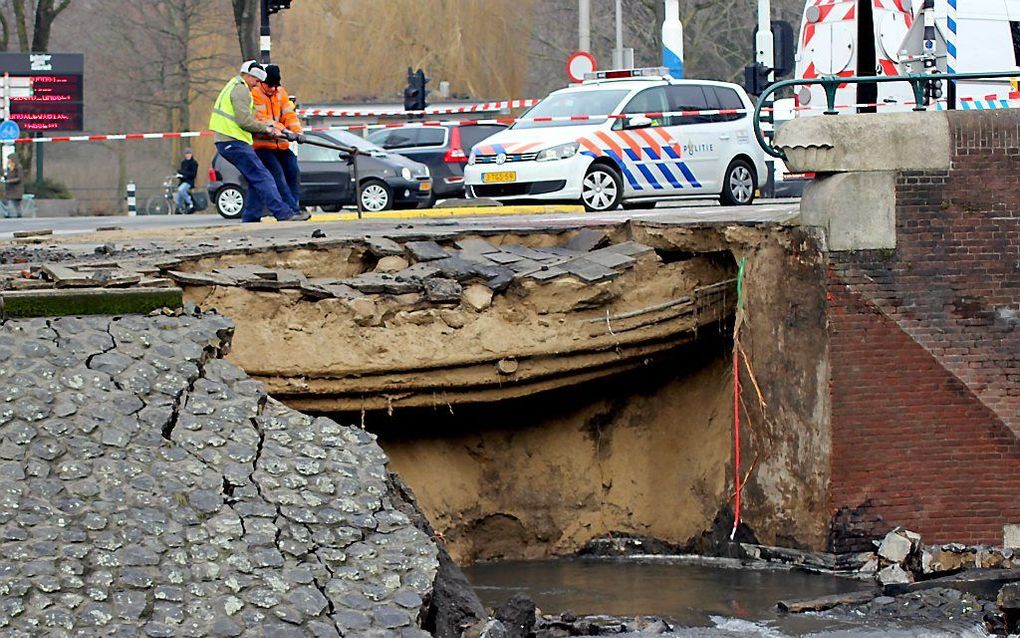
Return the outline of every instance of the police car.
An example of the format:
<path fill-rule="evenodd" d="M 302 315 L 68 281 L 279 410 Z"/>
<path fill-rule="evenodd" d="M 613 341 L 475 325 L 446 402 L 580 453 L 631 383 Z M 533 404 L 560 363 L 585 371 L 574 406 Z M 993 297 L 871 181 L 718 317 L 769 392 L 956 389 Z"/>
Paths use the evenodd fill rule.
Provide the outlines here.
<path fill-rule="evenodd" d="M 487 139 L 473 149 L 464 175 L 469 197 L 503 200 L 572 200 L 581 202 L 589 212 L 645 205 L 660 198 L 717 196 L 723 204 L 750 204 L 766 175 L 765 155 L 755 140 L 751 120 L 754 107 L 741 87 L 730 83 L 672 79 L 666 69 L 634 69 L 588 74 L 584 83 L 551 93 L 510 128 Z M 720 111 L 724 113 L 677 114 L 683 111 Z"/>

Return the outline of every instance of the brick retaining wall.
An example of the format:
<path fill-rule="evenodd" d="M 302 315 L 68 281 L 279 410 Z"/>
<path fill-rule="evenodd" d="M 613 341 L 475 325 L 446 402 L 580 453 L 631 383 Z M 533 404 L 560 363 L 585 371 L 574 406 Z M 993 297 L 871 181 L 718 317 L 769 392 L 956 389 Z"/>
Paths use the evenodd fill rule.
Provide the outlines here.
<path fill-rule="evenodd" d="M 1002 543 L 1002 524 L 1020 522 L 1020 301 L 1020 112 L 949 113 L 952 148 L 950 171 L 900 172 L 896 187 L 896 250 L 829 253 L 828 277 L 832 415 L 831 505 L 833 516 L 829 544 L 833 551 L 870 549 L 870 540 L 901 524 L 921 533 L 927 542 Z"/>

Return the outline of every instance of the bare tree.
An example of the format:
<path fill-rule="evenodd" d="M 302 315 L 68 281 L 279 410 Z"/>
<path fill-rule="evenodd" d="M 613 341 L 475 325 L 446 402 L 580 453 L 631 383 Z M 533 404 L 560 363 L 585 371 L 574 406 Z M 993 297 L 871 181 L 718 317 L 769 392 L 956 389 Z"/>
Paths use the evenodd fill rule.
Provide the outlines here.
<path fill-rule="evenodd" d="M 259 0 L 231 0 L 234 14 L 234 19 L 242 60 L 258 59 L 259 53 L 257 30 L 259 22 L 259 10 L 260 4 Z"/>
<path fill-rule="evenodd" d="M 176 131 L 189 130 L 192 126 L 191 104 L 197 99 L 207 98 L 218 89 L 224 80 L 222 70 L 228 63 L 228 55 L 223 49 L 224 41 L 220 35 L 226 23 L 206 0 L 162 0 L 154 5 L 150 0 L 121 0 L 108 4 L 109 22 L 113 29 L 104 36 L 119 53 L 108 61 L 119 81 L 121 100 L 135 109 L 148 114 L 152 123 L 164 130 Z M 178 156 L 180 144 L 178 139 L 173 146 L 173 156 Z"/>

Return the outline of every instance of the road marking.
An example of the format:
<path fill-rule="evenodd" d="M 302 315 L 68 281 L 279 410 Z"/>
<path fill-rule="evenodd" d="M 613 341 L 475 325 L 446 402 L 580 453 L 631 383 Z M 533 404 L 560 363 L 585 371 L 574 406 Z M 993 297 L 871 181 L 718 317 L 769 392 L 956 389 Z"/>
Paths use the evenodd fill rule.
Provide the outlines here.
<path fill-rule="evenodd" d="M 361 220 L 365 221 L 377 219 L 416 219 L 462 217 L 479 217 L 547 214 L 576 214 L 584 212 L 584 207 L 577 205 L 540 205 L 514 206 L 485 206 L 454 208 L 439 208 L 418 210 L 390 211 L 363 214 Z M 308 221 L 314 222 L 339 221 L 358 221 L 359 217 L 354 211 L 343 213 L 323 213 L 313 214 Z"/>

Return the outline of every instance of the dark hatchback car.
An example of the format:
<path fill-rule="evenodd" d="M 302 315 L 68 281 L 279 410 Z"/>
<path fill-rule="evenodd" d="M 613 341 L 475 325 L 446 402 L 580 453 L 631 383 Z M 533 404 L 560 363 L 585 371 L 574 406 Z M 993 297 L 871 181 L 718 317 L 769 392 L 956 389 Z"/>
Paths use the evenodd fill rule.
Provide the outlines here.
<path fill-rule="evenodd" d="M 472 148 L 487 138 L 507 128 L 503 124 L 462 126 L 450 125 L 426 126 L 408 126 L 376 130 L 366 136 L 368 140 L 386 149 L 397 153 L 428 166 L 433 179 L 433 205 L 436 199 L 464 197 L 463 168 L 467 163 Z"/>
<path fill-rule="evenodd" d="M 358 155 L 359 193 L 363 210 L 367 212 L 377 212 L 394 208 L 413 208 L 427 205 L 431 197 L 432 180 L 427 166 L 399 155 L 388 152 L 364 139 L 343 131 L 307 132 L 308 140 L 359 148 L 371 156 Z M 356 205 L 353 171 L 349 156 L 345 153 L 308 144 L 299 144 L 297 153 L 301 176 L 301 191 L 300 202 L 303 207 L 318 206 L 328 211 L 337 211 L 343 206 Z M 235 167 L 217 154 L 214 158 L 210 169 L 208 190 L 210 199 L 219 214 L 228 219 L 239 219 L 248 185 Z"/>

